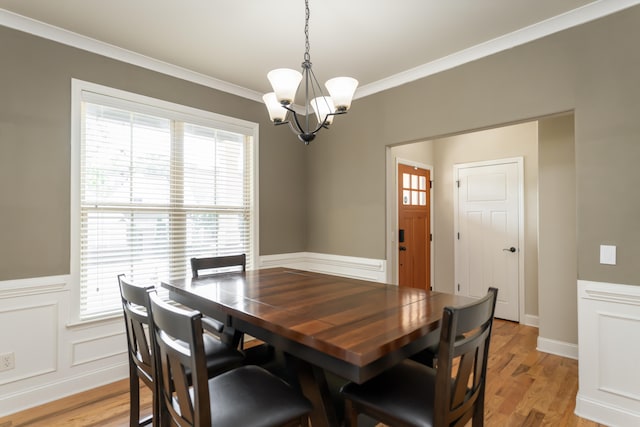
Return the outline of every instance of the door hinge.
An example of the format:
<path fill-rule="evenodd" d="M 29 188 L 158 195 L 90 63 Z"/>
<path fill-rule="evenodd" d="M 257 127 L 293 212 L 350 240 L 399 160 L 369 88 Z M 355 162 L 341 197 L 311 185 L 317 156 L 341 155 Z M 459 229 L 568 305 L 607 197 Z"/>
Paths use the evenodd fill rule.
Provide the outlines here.
<path fill-rule="evenodd" d="M 457 291 L 460 292 L 460 285 L 458 282 L 457 287 Z"/>
<path fill-rule="evenodd" d="M 433 236 L 430 232 L 429 239 L 431 243 L 433 240 Z"/>
<path fill-rule="evenodd" d="M 461 183 L 460 180 L 456 180 L 457 187 L 460 188 Z"/>
<path fill-rule="evenodd" d="M 460 240 L 460 234 L 458 231 L 457 236 L 457 240 Z"/>
<path fill-rule="evenodd" d="M 433 187 L 433 180 L 430 180 L 429 183 L 429 188 L 432 189 Z"/>

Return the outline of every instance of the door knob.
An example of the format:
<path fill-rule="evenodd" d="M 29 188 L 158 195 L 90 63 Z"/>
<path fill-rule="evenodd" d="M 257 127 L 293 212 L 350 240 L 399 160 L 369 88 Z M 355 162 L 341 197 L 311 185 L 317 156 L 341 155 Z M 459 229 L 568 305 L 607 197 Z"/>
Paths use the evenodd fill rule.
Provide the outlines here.
<path fill-rule="evenodd" d="M 507 251 L 512 253 L 516 252 L 516 248 L 512 246 L 513 247 L 508 248 L 504 248 L 503 251 Z"/>

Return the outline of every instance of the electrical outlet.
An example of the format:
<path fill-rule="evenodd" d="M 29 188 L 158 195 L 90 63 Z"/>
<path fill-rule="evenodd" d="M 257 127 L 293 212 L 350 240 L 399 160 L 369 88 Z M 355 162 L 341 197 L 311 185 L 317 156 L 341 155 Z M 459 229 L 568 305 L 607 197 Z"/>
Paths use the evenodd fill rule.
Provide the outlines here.
<path fill-rule="evenodd" d="M 0 354 L 0 371 L 5 371 L 10 370 L 15 368 L 15 356 L 14 352 L 8 352 L 10 353 L 6 353 Z"/>

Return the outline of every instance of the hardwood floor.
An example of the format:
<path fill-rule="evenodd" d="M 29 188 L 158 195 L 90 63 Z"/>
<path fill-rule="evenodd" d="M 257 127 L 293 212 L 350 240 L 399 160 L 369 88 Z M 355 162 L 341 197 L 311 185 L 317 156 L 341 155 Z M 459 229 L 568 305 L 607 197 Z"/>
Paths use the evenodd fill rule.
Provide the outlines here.
<path fill-rule="evenodd" d="M 536 351 L 538 329 L 511 322 L 496 320 L 492 334 L 487 377 L 487 385 L 485 397 L 485 426 L 531 426 L 594 427 L 600 424 L 574 416 L 575 400 L 578 387 L 578 361 Z"/>
<path fill-rule="evenodd" d="M 505 321 L 495 320 L 491 344 L 485 407 L 485 423 L 486 427 L 523 426 L 597 427 L 601 425 L 574 416 L 575 398 L 578 384 L 578 361 L 535 351 L 538 329 Z M 128 380 L 123 380 L 6 417 L 0 418 L 0 427 L 34 426 L 97 427 L 128 427 Z M 143 409 L 149 414 L 151 405 L 151 393 L 142 385 Z"/>

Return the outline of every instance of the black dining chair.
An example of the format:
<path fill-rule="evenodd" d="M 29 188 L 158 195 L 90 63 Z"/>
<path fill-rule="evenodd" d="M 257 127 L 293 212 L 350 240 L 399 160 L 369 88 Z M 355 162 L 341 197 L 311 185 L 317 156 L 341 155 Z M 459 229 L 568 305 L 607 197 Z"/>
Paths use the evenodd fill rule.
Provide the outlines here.
<path fill-rule="evenodd" d="M 223 256 L 209 257 L 194 257 L 190 259 L 192 271 L 192 278 L 198 278 L 202 270 L 211 270 L 214 272 L 224 268 L 228 272 L 230 267 L 237 267 L 242 271 L 246 271 L 246 254 L 240 254 L 236 255 Z"/>
<path fill-rule="evenodd" d="M 194 310 L 185 310 L 166 303 L 154 294 L 150 294 L 152 326 L 157 350 L 161 420 L 164 425 L 176 425 L 180 427 L 204 426 L 230 427 L 308 426 L 308 415 L 312 407 L 309 401 L 282 380 L 262 368 L 253 365 L 239 367 L 210 379 L 207 378 L 202 329 L 202 314 Z M 185 380 L 189 371 L 192 378 L 192 386 Z"/>
<path fill-rule="evenodd" d="M 121 274 L 118 279 L 123 308 L 128 347 L 130 390 L 130 427 L 146 425 L 153 421 L 153 415 L 140 420 L 140 396 L 139 379 L 152 390 L 152 414 L 158 414 L 159 404 L 157 400 L 156 379 L 157 378 L 154 353 L 154 338 L 152 334 L 146 332 L 150 326 L 150 316 L 149 295 L 155 292 L 155 286 L 139 286 L 128 280 L 125 275 Z M 242 364 L 245 356 L 238 350 L 223 343 L 205 333 L 203 340 L 206 356 L 207 375 L 213 376 Z"/>
<path fill-rule="evenodd" d="M 381 422 L 396 427 L 407 426 L 436 427 L 463 426 L 471 419 L 474 427 L 481 427 L 484 422 L 484 399 L 488 353 L 497 293 L 497 288 L 489 288 L 487 295 L 481 299 L 465 306 L 444 308 L 438 350 L 437 370 L 413 360 L 406 360 L 363 384 L 348 383 L 339 391 L 345 400 L 345 416 L 349 426 L 356 427 L 358 414 L 365 414 Z"/>
<path fill-rule="evenodd" d="M 208 274 L 218 274 L 222 272 L 234 271 L 233 267 L 238 267 L 234 270 L 246 271 L 246 254 L 239 254 L 237 255 L 206 257 L 192 257 L 190 261 L 192 272 L 192 278 L 196 279 L 200 277 L 201 272 L 204 271 Z M 237 332 L 228 326 L 226 332 L 224 323 L 216 319 L 209 317 L 203 317 L 203 322 L 211 329 L 215 329 L 221 340 L 229 344 L 242 348 L 244 341 L 244 334 Z"/>
<path fill-rule="evenodd" d="M 154 361 L 152 351 L 151 337 L 147 335 L 147 330 L 145 326 L 149 324 L 147 312 L 148 304 L 148 292 L 153 290 L 154 286 L 136 286 L 129 282 L 124 275 L 119 275 L 118 279 L 123 308 L 128 347 L 130 394 L 130 427 L 146 425 L 152 422 L 152 415 L 140 420 L 140 379 L 152 392 L 152 414 L 158 414 L 154 381 Z"/>
<path fill-rule="evenodd" d="M 236 346 L 244 351 L 247 363 L 263 365 L 273 362 L 275 355 L 275 351 L 273 347 L 265 343 L 262 343 L 245 348 L 245 334 L 230 327 L 226 326 L 218 320 L 207 317 L 203 317 L 203 321 L 217 326 L 222 340 Z M 203 271 L 210 275 L 220 274 L 221 272 L 238 271 L 246 271 L 246 254 L 208 257 L 194 257 L 190 259 L 192 272 L 192 276 L 195 280 L 200 277 Z"/>

